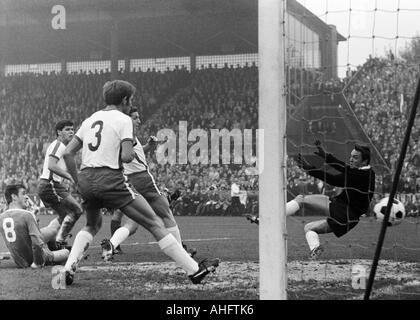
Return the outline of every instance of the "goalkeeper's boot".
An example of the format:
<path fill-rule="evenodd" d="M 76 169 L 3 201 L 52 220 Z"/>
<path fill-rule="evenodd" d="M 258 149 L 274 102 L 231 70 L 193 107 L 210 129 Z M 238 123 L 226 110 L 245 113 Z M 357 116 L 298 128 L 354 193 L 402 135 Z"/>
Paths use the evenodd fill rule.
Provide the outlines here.
<path fill-rule="evenodd" d="M 114 248 L 111 242 L 107 239 L 103 239 L 101 243 L 102 251 L 102 259 L 106 262 L 112 261 L 113 259 L 114 252 Z"/>
<path fill-rule="evenodd" d="M 312 260 L 316 260 L 320 257 L 324 250 L 324 247 L 321 245 L 319 245 L 319 246 L 313 249 L 310 254 L 310 259 Z"/>
<path fill-rule="evenodd" d="M 205 277 L 205 276 L 211 272 L 215 272 L 215 271 L 218 266 L 220 262 L 220 259 L 216 258 L 211 260 L 206 259 L 202 260 L 199 264 L 199 270 L 195 273 L 194 274 L 189 276 L 189 277 L 193 284 L 199 284 Z"/>

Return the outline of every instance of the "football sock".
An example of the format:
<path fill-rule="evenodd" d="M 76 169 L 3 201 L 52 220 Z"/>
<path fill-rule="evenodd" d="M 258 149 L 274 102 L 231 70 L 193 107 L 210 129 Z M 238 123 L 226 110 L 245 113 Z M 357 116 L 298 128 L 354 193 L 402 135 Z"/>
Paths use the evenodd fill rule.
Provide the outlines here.
<path fill-rule="evenodd" d="M 110 226 L 111 232 L 111 237 L 115 232 L 115 231 L 121 227 L 121 222 L 116 220 L 111 220 Z"/>
<path fill-rule="evenodd" d="M 88 248 L 93 239 L 93 235 L 87 231 L 83 230 L 81 230 L 77 234 L 73 244 L 72 249 L 70 253 L 66 263 L 64 267 L 65 270 L 70 271 L 71 271 L 74 266 L 74 270 L 76 269 L 77 265 L 82 257 L 83 257 L 83 254 Z"/>
<path fill-rule="evenodd" d="M 313 231 L 310 231 L 306 232 L 305 236 L 308 243 L 309 247 L 311 251 L 320 245 L 319 237 L 317 233 Z"/>
<path fill-rule="evenodd" d="M 125 227 L 119 227 L 114 233 L 110 240 L 114 248 L 115 248 L 123 242 L 129 237 L 130 233 L 130 231 Z"/>
<path fill-rule="evenodd" d="M 168 234 L 158 242 L 159 246 L 162 251 L 176 262 L 180 267 L 186 271 L 188 275 L 192 275 L 198 271 L 199 269 L 198 263 L 185 251 L 181 245 L 175 238 L 172 234 Z"/>
<path fill-rule="evenodd" d="M 296 200 L 292 200 L 286 203 L 286 216 L 292 215 L 299 211 L 300 209 L 299 203 Z"/>
<path fill-rule="evenodd" d="M 181 245 L 182 242 L 180 232 L 180 231 L 177 225 L 176 225 L 173 227 L 166 228 L 168 232 L 170 232 Z"/>
<path fill-rule="evenodd" d="M 56 237 L 56 241 L 59 242 L 64 242 L 70 232 L 76 221 L 73 216 L 73 215 L 68 214 L 70 215 L 65 216 Z"/>

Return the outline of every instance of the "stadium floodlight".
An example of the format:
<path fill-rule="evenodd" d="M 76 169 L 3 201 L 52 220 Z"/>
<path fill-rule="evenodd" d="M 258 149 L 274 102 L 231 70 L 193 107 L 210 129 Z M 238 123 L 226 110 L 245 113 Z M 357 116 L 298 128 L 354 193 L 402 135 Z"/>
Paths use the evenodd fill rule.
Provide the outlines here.
<path fill-rule="evenodd" d="M 286 238 L 286 217 L 285 212 L 286 190 L 286 176 L 285 172 L 286 156 L 286 146 L 285 142 L 286 130 L 286 100 L 284 62 L 285 19 L 286 1 L 270 0 L 259 0 L 258 27 L 259 41 L 258 45 L 259 55 L 259 128 L 264 130 L 263 153 L 264 163 L 259 182 L 259 204 L 260 220 L 259 243 L 260 279 L 260 300 L 284 300 L 288 297 L 286 293 L 287 277 L 286 269 L 287 261 Z"/>

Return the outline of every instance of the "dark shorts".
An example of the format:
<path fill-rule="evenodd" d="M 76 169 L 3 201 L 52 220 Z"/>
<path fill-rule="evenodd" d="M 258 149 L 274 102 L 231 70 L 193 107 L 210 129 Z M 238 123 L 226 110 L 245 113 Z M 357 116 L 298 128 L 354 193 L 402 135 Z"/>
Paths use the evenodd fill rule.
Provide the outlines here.
<path fill-rule="evenodd" d="M 151 202 L 162 195 L 156 184 L 154 180 L 152 175 L 147 171 L 142 171 L 144 172 L 135 173 L 127 175 L 129 181 L 140 194 L 149 202 Z"/>
<path fill-rule="evenodd" d="M 79 191 L 83 199 L 83 207 L 90 209 L 99 209 L 103 208 L 112 209 L 119 209 L 127 205 L 133 201 L 138 193 L 128 181 L 127 177 L 123 175 L 122 171 L 108 168 L 85 168 L 78 174 L 78 185 Z"/>
<path fill-rule="evenodd" d="M 334 201 L 331 202 L 329 207 L 330 215 L 327 219 L 327 222 L 333 232 L 337 237 L 341 237 L 347 233 L 357 225 L 359 221 L 359 216 L 352 211 L 347 205 L 340 202 Z"/>
<path fill-rule="evenodd" d="M 46 207 L 50 207 L 60 205 L 61 201 L 69 196 L 70 194 L 64 186 L 57 182 L 44 179 L 40 179 L 38 186 L 38 194 L 40 198 Z"/>

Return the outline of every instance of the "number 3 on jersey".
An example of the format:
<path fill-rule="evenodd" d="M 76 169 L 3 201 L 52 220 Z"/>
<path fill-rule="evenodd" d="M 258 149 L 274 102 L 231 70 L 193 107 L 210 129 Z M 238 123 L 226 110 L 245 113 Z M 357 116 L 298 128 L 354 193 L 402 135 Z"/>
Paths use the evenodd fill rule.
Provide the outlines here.
<path fill-rule="evenodd" d="M 9 242 L 15 242 L 16 240 L 16 233 L 14 229 L 14 221 L 12 218 L 8 217 L 4 219 L 3 222 L 2 226 L 4 231 L 6 240 Z"/>
<path fill-rule="evenodd" d="M 97 140 L 96 139 L 96 144 L 94 145 L 91 143 L 88 144 L 88 146 L 91 151 L 95 151 L 99 148 L 101 141 L 102 137 L 101 135 L 103 128 L 103 121 L 99 120 L 97 121 L 96 121 L 92 124 L 91 128 L 95 128 L 96 130 L 95 136 Z M 96 127 L 99 127 L 97 130 Z"/>

